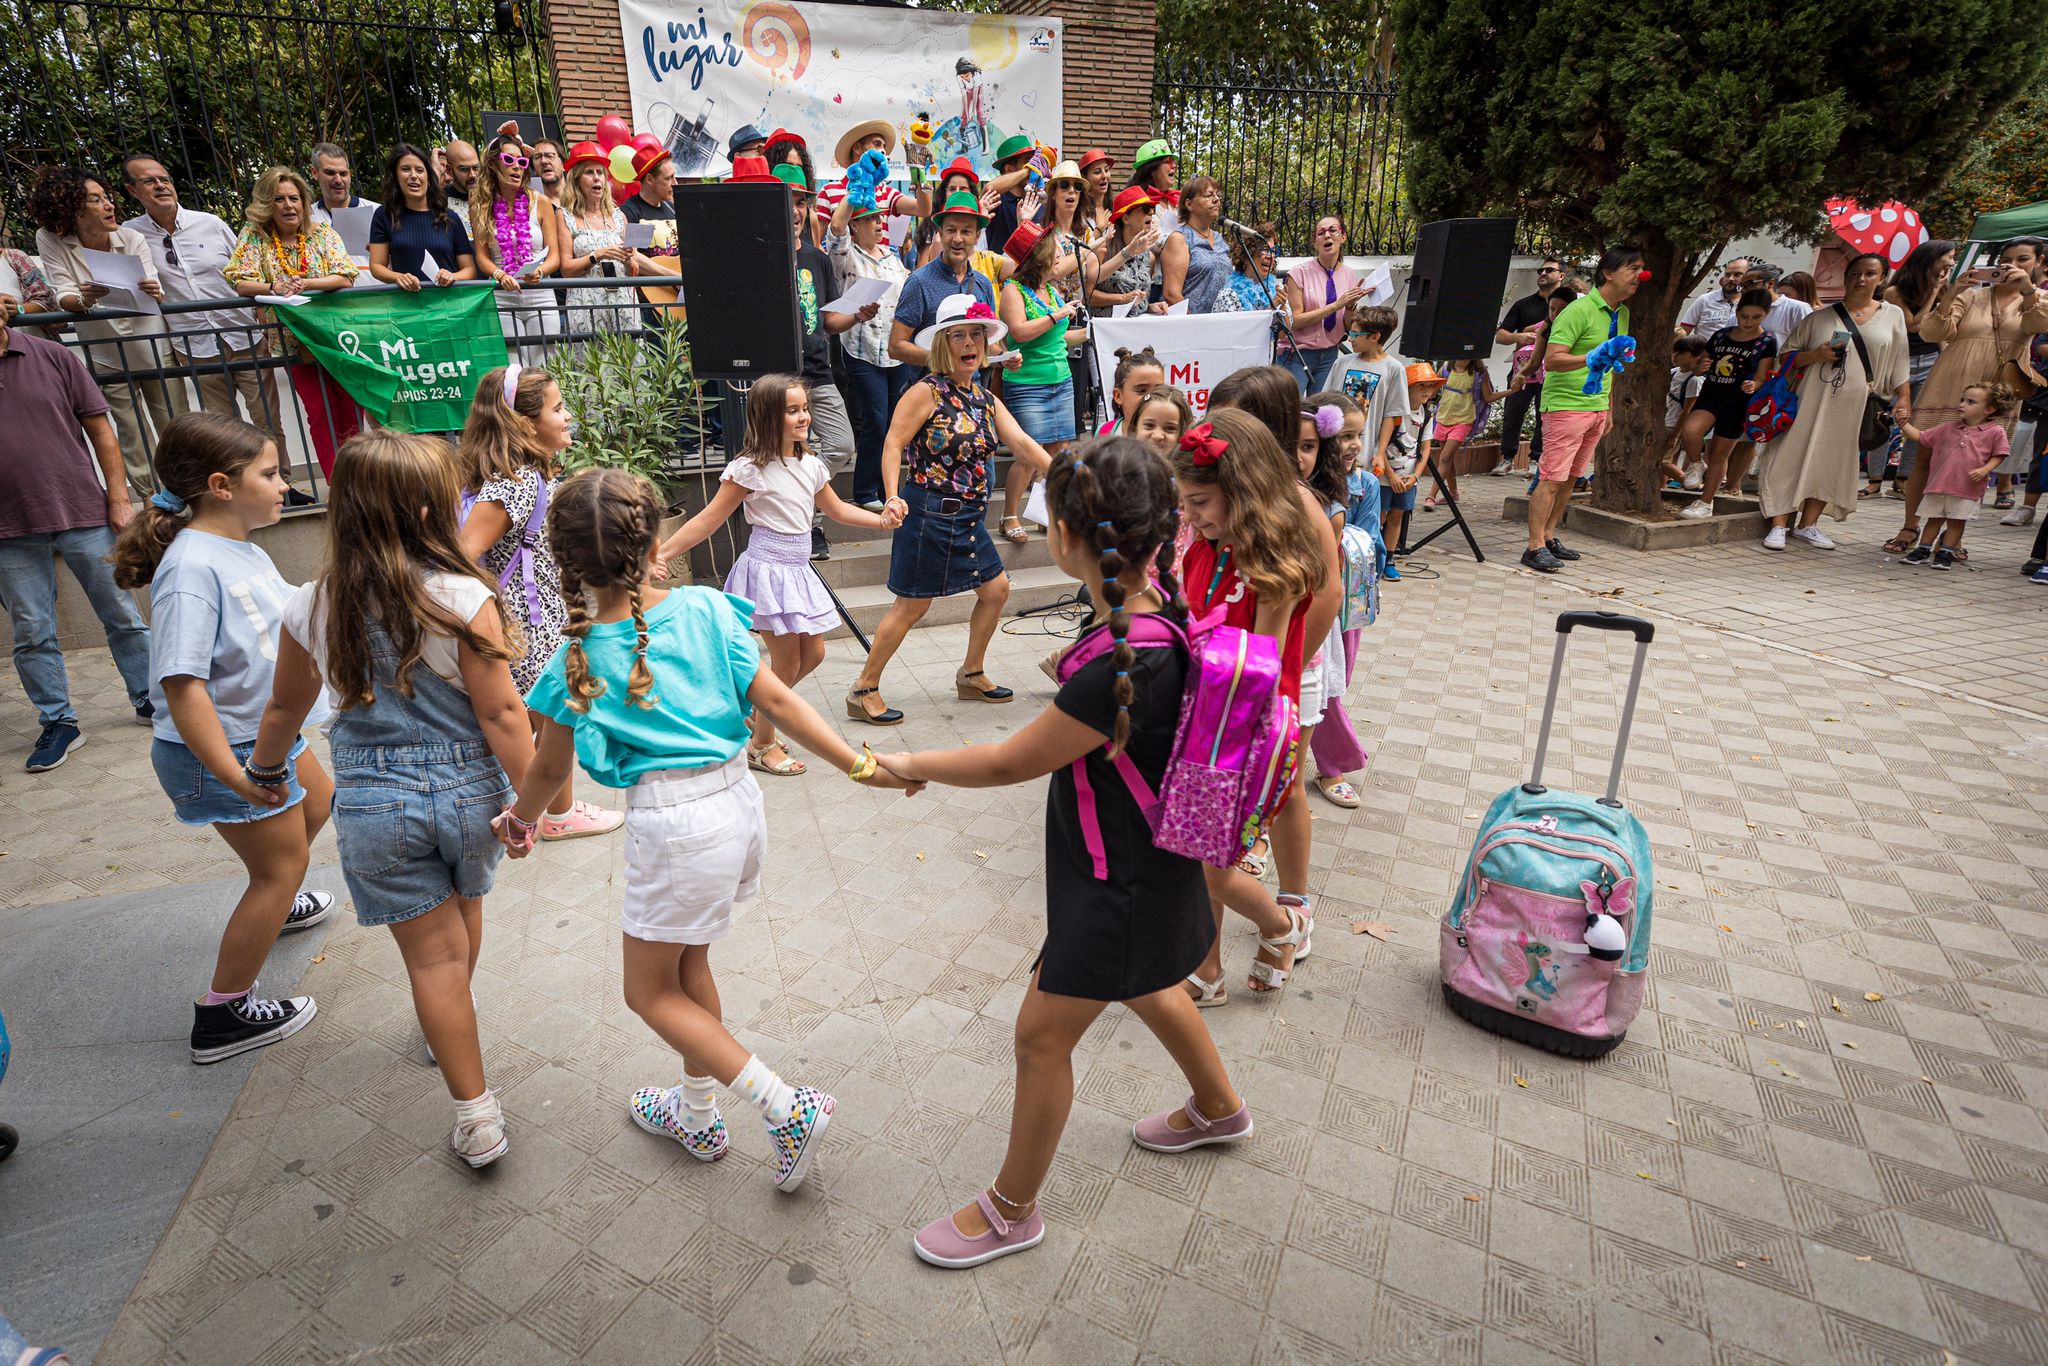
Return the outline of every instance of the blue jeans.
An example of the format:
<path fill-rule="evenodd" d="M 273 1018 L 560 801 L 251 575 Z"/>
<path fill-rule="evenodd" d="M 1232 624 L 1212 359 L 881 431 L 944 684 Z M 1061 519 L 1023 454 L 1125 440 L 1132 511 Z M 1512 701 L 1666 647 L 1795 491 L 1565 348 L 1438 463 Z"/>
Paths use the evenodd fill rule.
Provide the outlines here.
<path fill-rule="evenodd" d="M 42 724 L 77 723 L 70 700 L 64 658 L 58 645 L 56 556 L 61 556 L 86 594 L 102 626 L 132 705 L 139 707 L 150 698 L 150 634 L 130 594 L 117 587 L 106 559 L 116 539 L 111 527 L 102 526 L 0 539 L 0 602 L 5 602 L 13 637 L 13 658 L 20 681 Z"/>
<path fill-rule="evenodd" d="M 1301 348 L 1283 343 L 1280 348 L 1279 363 L 1296 377 L 1304 395 L 1321 391 L 1339 355 L 1339 347 Z"/>
<path fill-rule="evenodd" d="M 876 366 L 849 353 L 845 357 L 848 382 L 847 394 L 855 436 L 856 459 L 853 472 L 852 501 L 857 504 L 882 498 L 881 466 L 882 451 L 893 410 L 916 376 L 915 367 L 900 364 L 892 367 Z"/>

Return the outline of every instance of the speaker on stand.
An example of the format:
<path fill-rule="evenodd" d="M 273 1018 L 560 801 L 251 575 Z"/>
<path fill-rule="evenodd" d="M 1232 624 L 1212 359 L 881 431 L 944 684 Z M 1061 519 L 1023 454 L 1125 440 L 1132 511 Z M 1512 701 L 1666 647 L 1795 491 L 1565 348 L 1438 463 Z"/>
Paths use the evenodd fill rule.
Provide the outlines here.
<path fill-rule="evenodd" d="M 1439 361 L 1486 359 L 1492 352 L 1499 309 L 1504 293 L 1517 222 L 1513 217 L 1440 220 L 1420 227 L 1399 339 L 1401 354 L 1417 359 Z M 1454 526 L 1461 532 L 1476 562 L 1485 557 L 1434 461 L 1429 469 L 1441 504 L 1448 510 L 1450 519 L 1407 547 L 1405 553 L 1416 553 Z M 1413 525 L 1412 513 L 1403 526 Z"/>

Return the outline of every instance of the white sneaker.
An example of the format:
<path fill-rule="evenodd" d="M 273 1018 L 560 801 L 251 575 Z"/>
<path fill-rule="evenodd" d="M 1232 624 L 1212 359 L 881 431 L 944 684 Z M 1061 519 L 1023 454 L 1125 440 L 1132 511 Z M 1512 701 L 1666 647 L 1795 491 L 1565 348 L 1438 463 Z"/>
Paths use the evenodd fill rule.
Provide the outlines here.
<path fill-rule="evenodd" d="M 1787 529 L 1780 526 L 1773 526 L 1767 532 L 1762 542 L 1762 549 L 1777 551 L 1786 549 L 1787 537 Z"/>
<path fill-rule="evenodd" d="M 508 1150 L 509 1141 L 506 1135 L 502 1107 L 495 1093 L 487 1090 L 475 1107 L 478 1112 L 466 1119 L 461 1116 L 462 1107 L 458 1105 L 458 1119 L 451 1137 L 451 1148 L 472 1168 L 480 1168 L 494 1162 Z"/>
<path fill-rule="evenodd" d="M 1702 488 L 1705 468 L 1704 462 L 1697 462 L 1689 469 L 1682 482 L 1685 489 L 1696 492 Z"/>
<path fill-rule="evenodd" d="M 1837 544 L 1816 526 L 1795 528 L 1790 535 L 1817 549 L 1835 549 Z"/>
<path fill-rule="evenodd" d="M 1683 518 L 1694 519 L 1708 518 L 1714 515 L 1713 507 L 1705 499 L 1698 499 L 1682 509 L 1677 515 Z"/>
<path fill-rule="evenodd" d="M 2037 510 L 2033 507 L 2022 504 L 2013 509 L 2000 519 L 1999 524 L 2006 526 L 2025 526 L 2033 523 Z"/>

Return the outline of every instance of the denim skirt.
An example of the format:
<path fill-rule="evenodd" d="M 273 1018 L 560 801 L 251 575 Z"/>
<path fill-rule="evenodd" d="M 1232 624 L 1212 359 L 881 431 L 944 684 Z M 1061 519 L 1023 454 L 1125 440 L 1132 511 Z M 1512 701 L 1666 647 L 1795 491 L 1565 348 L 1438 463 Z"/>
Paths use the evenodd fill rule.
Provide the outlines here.
<path fill-rule="evenodd" d="M 296 776 L 296 760 L 306 747 L 304 737 L 296 738 L 287 758 L 288 777 L 282 806 L 256 806 L 246 801 L 212 774 L 186 745 L 156 737 L 152 743 L 151 760 L 164 792 L 172 800 L 177 821 L 192 826 L 255 822 L 297 806 L 306 795 Z M 246 762 L 254 747 L 254 740 L 230 746 L 237 762 Z"/>
<path fill-rule="evenodd" d="M 1005 406 L 1027 435 L 1040 444 L 1069 441 L 1077 435 L 1074 412 L 1074 384 L 1071 378 L 1048 384 L 1005 383 L 1002 397 Z"/>
<path fill-rule="evenodd" d="M 899 493 L 909 508 L 905 520 L 893 535 L 888 586 L 893 596 L 917 600 L 944 597 L 972 590 L 1004 573 L 1005 567 L 987 530 L 987 501 L 940 495 L 917 484 L 904 484 Z"/>

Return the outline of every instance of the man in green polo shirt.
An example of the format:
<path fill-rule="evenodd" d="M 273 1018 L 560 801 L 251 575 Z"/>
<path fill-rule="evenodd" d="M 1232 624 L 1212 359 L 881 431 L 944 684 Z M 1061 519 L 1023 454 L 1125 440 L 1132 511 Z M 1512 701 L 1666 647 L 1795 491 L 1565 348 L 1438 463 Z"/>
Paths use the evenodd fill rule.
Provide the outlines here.
<path fill-rule="evenodd" d="M 1630 335 L 1628 300 L 1636 291 L 1642 270 L 1643 253 L 1632 247 L 1614 247 L 1603 253 L 1596 270 L 1597 288 L 1573 301 L 1560 312 L 1547 335 L 1541 405 L 1544 447 L 1538 465 L 1538 483 L 1529 501 L 1527 546 L 1520 563 L 1543 573 L 1557 572 L 1564 560 L 1578 560 L 1579 553 L 1564 546 L 1555 534 L 1568 506 L 1573 482 L 1591 471 L 1597 446 L 1608 427 L 1613 372 L 1603 375 L 1595 393 L 1585 392 L 1587 354 L 1611 337 Z"/>

